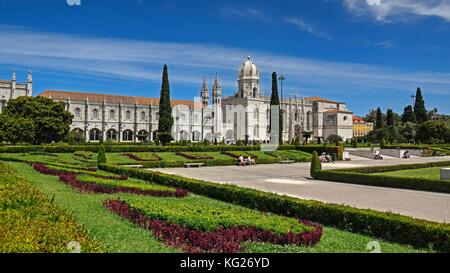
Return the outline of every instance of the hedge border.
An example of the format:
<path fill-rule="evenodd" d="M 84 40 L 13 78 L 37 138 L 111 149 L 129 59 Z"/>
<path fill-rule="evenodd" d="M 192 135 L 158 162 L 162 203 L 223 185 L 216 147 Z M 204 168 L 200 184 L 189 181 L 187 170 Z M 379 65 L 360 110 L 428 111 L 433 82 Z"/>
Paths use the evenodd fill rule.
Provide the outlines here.
<path fill-rule="evenodd" d="M 261 145 L 245 146 L 227 146 L 221 145 L 199 146 L 156 146 L 134 145 L 108 145 L 104 145 L 106 152 L 114 152 L 118 153 L 133 152 L 210 152 L 233 151 L 257 151 L 261 150 Z M 39 146 L 33 145 L 28 146 L 0 146 L 0 153 L 18 153 L 37 152 L 60 153 L 73 153 L 77 151 L 83 151 L 98 152 L 100 145 L 85 145 L 47 146 L 43 145 Z M 342 159 L 343 151 L 343 147 L 316 145 L 312 146 L 292 145 L 280 145 L 277 150 L 297 150 L 311 153 L 314 151 L 321 153 L 325 152 L 331 154 L 336 153 L 340 159 Z"/>
<path fill-rule="evenodd" d="M 435 162 L 415 164 L 408 164 L 388 166 L 365 167 L 348 169 L 326 170 L 322 170 L 316 171 L 313 175 L 314 179 L 345 183 L 367 185 L 371 186 L 395 188 L 417 190 L 444 193 L 450 193 L 450 181 L 446 181 L 430 179 L 409 177 L 398 177 L 386 175 L 370 175 L 373 173 L 388 172 L 393 171 L 437 167 L 450 166 L 450 161 L 443 161 L 439 162 Z"/>
<path fill-rule="evenodd" d="M 304 200 L 272 193 L 243 188 L 233 185 L 220 184 L 156 172 L 131 169 L 105 164 L 101 164 L 99 168 L 106 171 L 141 179 L 168 186 L 184 188 L 196 194 L 258 210 L 286 216 L 300 218 L 345 230 L 371 236 L 392 242 L 411 245 L 420 248 L 427 248 L 431 245 L 435 250 L 443 252 L 450 252 L 450 225 L 423 220 L 397 214 L 366 209 L 359 209 L 343 205 L 329 204 L 312 200 Z"/>

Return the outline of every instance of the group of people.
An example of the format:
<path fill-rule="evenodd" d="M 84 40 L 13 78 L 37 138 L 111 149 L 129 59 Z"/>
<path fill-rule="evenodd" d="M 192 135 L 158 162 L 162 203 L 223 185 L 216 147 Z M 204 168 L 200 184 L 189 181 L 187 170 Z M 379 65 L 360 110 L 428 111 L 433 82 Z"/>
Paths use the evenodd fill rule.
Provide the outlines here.
<path fill-rule="evenodd" d="M 374 153 L 374 159 L 377 160 L 383 160 L 383 156 L 381 154 L 379 150 L 376 150 Z"/>
<path fill-rule="evenodd" d="M 324 152 L 324 154 L 323 152 L 319 158 L 322 163 L 335 163 L 335 160 L 331 155 Z"/>
<path fill-rule="evenodd" d="M 238 165 L 241 166 L 247 166 L 256 165 L 256 160 L 252 158 L 250 157 L 252 156 L 248 156 L 246 159 L 242 154 L 240 157 L 239 155 L 238 161 Z"/>

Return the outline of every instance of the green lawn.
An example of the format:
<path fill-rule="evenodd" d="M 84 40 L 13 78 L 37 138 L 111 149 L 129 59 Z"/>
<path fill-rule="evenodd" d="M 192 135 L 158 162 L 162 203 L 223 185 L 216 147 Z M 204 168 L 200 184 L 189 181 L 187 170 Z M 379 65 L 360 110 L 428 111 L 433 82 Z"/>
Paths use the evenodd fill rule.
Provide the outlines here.
<path fill-rule="evenodd" d="M 435 167 L 431 168 L 424 168 L 416 169 L 404 170 L 388 172 L 378 173 L 374 173 L 371 175 L 386 176 L 403 177 L 418 178 L 431 179 L 436 180 L 440 180 L 440 169 L 445 167 Z"/>
<path fill-rule="evenodd" d="M 32 182 L 34 186 L 51 198 L 54 198 L 54 204 L 67 210 L 72 211 L 78 223 L 82 224 L 90 236 L 100 242 L 103 250 L 110 252 L 177 252 L 178 250 L 167 246 L 153 237 L 149 231 L 140 228 L 108 212 L 101 204 L 104 199 L 114 199 L 133 200 L 141 206 L 152 209 L 152 203 L 155 207 L 171 209 L 178 221 L 192 221 L 196 219 L 200 221 L 205 221 L 204 212 L 213 220 L 209 222 L 197 222 L 201 225 L 210 225 L 224 220 L 219 217 L 226 215 L 232 211 L 237 210 L 244 212 L 252 211 L 243 208 L 203 197 L 192 195 L 186 199 L 165 198 L 161 199 L 155 197 L 141 196 L 126 194 L 102 195 L 82 194 L 59 182 L 57 177 L 40 174 L 27 164 L 10 162 L 8 164 L 14 167 Z M 376 240 L 370 237 L 339 230 L 333 228 L 325 227 L 324 237 L 318 245 L 314 247 L 282 246 L 266 244 L 249 243 L 245 245 L 247 252 L 367 252 L 366 247 L 367 243 Z M 411 247 L 380 241 L 382 252 L 419 252 Z M 261 213 L 253 211 L 249 214 L 255 213 L 261 215 L 260 223 L 267 224 Z M 218 214 L 212 213 L 214 207 L 224 212 Z M 183 209 L 183 202 L 188 207 Z M 207 210 L 203 210 L 202 206 L 207 207 Z"/>

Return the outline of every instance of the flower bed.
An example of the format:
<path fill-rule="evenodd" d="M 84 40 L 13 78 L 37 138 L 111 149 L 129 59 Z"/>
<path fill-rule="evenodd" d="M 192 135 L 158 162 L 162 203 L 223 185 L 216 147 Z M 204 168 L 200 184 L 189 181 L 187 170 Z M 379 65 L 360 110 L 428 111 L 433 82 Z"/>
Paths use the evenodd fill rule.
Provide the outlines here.
<path fill-rule="evenodd" d="M 253 227 L 239 227 L 233 226 L 227 229 L 223 228 L 219 228 L 213 231 L 206 232 L 181 226 L 176 224 L 171 224 L 165 221 L 155 220 L 147 216 L 139 210 L 131 207 L 125 202 L 118 200 L 104 200 L 104 206 L 110 211 L 130 221 L 139 226 L 150 230 L 158 238 L 164 241 L 168 244 L 179 248 L 188 253 L 235 253 L 242 250 L 240 244 L 244 242 L 252 241 L 257 242 L 265 242 L 275 244 L 290 244 L 311 246 L 316 244 L 321 240 L 323 230 L 321 226 L 307 221 L 301 221 L 304 225 L 312 227 L 313 231 L 297 234 L 289 233 L 281 235 L 276 234 L 272 232 L 260 230 Z"/>
<path fill-rule="evenodd" d="M 204 154 L 192 154 L 184 152 L 177 152 L 176 155 L 181 156 L 187 159 L 192 160 L 205 160 L 214 159 L 214 158 L 208 155 Z"/>
<path fill-rule="evenodd" d="M 0 161 L 0 174 L 2 178 L 0 185 L 0 253 L 57 253 L 70 252 L 66 245 L 73 240 L 80 243 L 82 252 L 97 252 L 101 251 L 99 243 L 88 236 L 87 232 L 76 221 L 71 213 L 56 206 L 42 193 L 35 188 L 30 181 L 21 176 L 18 171 Z"/>
<path fill-rule="evenodd" d="M 107 185 L 99 185 L 94 183 L 86 182 L 81 181 L 77 179 L 77 174 L 63 171 L 59 170 L 54 170 L 49 168 L 43 164 L 33 164 L 34 169 L 44 174 L 58 176 L 61 182 L 62 182 L 81 192 L 100 194 L 127 193 L 139 195 L 143 195 L 161 197 L 175 197 L 180 198 L 184 197 L 188 195 L 188 191 L 183 189 L 177 189 L 174 191 L 141 189 L 132 187 L 128 187 Z"/>
<path fill-rule="evenodd" d="M 145 159 L 132 153 L 123 153 L 122 155 L 129 158 L 129 159 L 142 162 L 154 162 L 161 161 L 161 158 L 154 154 L 152 154 L 152 158 L 150 159 Z"/>
<path fill-rule="evenodd" d="M 132 177 L 168 186 L 183 187 L 193 193 L 254 209 L 291 217 L 298 217 L 323 224 L 346 230 L 376 237 L 387 241 L 410 245 L 421 248 L 431 247 L 435 250 L 445 252 L 450 252 L 450 225 L 427 221 L 391 213 L 385 213 L 367 209 L 359 209 L 342 205 L 328 204 L 318 201 L 300 199 L 286 196 L 282 196 L 271 193 L 237 187 L 232 185 L 224 185 L 162 173 L 123 168 L 111 165 L 103 164 L 98 167 L 103 170 L 120 174 L 126 174 Z"/>
<path fill-rule="evenodd" d="M 58 176 L 61 174 L 78 174 L 80 173 L 87 174 L 94 177 L 113 180 L 127 180 L 128 176 L 124 175 L 116 176 L 107 176 L 94 173 L 98 170 L 93 168 L 80 169 L 74 168 L 75 169 L 70 168 L 55 166 L 50 166 L 50 167 L 44 164 L 40 163 L 31 163 L 34 168 L 34 169 L 44 174 L 56 176 Z"/>

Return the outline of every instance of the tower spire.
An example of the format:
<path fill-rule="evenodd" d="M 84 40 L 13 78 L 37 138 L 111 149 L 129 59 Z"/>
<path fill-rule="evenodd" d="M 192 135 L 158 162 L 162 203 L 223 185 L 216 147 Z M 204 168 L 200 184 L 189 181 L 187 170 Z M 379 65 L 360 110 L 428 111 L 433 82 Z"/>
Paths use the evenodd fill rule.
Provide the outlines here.
<path fill-rule="evenodd" d="M 204 107 L 208 106 L 209 100 L 209 90 L 207 85 L 206 76 L 203 81 L 203 82 L 201 90 L 201 96 L 202 104 Z"/>

